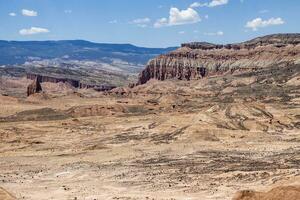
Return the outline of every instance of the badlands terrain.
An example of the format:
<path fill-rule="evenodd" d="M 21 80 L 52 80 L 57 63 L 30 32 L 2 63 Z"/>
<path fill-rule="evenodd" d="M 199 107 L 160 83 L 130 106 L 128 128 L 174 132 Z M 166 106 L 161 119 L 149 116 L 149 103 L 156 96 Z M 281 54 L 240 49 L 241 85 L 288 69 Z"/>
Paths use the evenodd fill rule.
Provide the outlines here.
<path fill-rule="evenodd" d="M 42 83 L 43 92 L 26 97 L 27 86 L 33 81 L 25 78 L 1 77 L 0 88 L 0 174 L 0 199 L 44 200 L 48 199 L 93 200 L 113 199 L 126 200 L 222 200 L 276 200 L 282 199 L 299 200 L 300 187 L 300 65 L 297 42 L 292 48 L 284 47 L 289 57 L 287 61 L 283 56 L 272 62 L 264 53 L 260 54 L 257 48 L 268 48 L 264 46 L 255 47 L 251 55 L 256 55 L 257 66 L 254 61 L 248 65 L 254 68 L 238 70 L 229 68 L 217 74 L 214 63 L 209 64 L 203 77 L 187 76 L 189 81 L 180 80 L 187 70 L 178 73 L 170 69 L 170 65 L 161 65 L 160 70 L 166 66 L 167 71 L 156 70 L 152 60 L 141 75 L 137 85 L 133 88 L 123 87 L 104 92 L 97 92 L 92 89 L 78 89 L 64 83 Z M 180 54 L 175 62 L 180 63 L 189 57 L 188 53 L 183 59 Z M 184 50 L 199 51 L 189 47 L 183 46 Z M 279 51 L 272 47 L 275 59 Z M 231 60 L 225 54 L 220 59 Z M 238 50 L 225 50 L 231 54 Z M 206 50 L 213 54 L 217 50 Z M 227 65 L 220 61 L 220 67 Z M 266 64 L 261 68 L 264 58 Z M 197 56 L 191 59 L 202 59 Z M 260 191 L 256 193 L 251 190 Z"/>

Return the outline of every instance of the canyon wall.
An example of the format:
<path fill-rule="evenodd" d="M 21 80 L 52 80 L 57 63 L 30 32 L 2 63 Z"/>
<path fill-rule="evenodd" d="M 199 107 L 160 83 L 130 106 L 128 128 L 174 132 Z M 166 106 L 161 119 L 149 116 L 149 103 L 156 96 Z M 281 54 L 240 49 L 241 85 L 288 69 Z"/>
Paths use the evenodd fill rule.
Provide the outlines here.
<path fill-rule="evenodd" d="M 300 34 L 277 34 L 256 38 L 246 42 L 233 44 L 219 45 L 209 43 L 201 42 L 185 43 L 178 49 L 167 54 L 159 56 L 149 61 L 145 69 L 140 73 L 137 85 L 144 84 L 151 79 L 163 80 L 170 79 L 189 80 L 202 78 L 208 76 L 220 75 L 226 73 L 232 73 L 242 71 L 246 71 L 257 70 L 275 65 L 284 67 L 294 64 L 300 63 Z"/>
<path fill-rule="evenodd" d="M 46 82 L 57 83 L 61 82 L 63 83 L 67 83 L 76 88 L 79 88 L 80 86 L 80 82 L 79 80 L 75 80 L 66 78 L 61 78 L 44 75 L 41 75 L 29 73 L 27 73 L 27 79 L 31 79 L 32 80 L 39 79 L 37 80 L 41 83 Z"/>
<path fill-rule="evenodd" d="M 50 76 L 37 74 L 29 73 L 27 73 L 27 79 L 33 80 L 37 80 L 36 79 L 41 83 L 46 82 L 56 83 L 63 82 L 61 83 L 66 83 L 76 88 L 78 88 L 83 89 L 83 88 L 87 89 L 92 88 L 98 91 L 107 91 L 111 90 L 115 88 L 115 86 L 105 85 L 97 85 L 93 84 L 83 83 L 79 80 L 77 80 L 66 78 L 62 78 Z"/>

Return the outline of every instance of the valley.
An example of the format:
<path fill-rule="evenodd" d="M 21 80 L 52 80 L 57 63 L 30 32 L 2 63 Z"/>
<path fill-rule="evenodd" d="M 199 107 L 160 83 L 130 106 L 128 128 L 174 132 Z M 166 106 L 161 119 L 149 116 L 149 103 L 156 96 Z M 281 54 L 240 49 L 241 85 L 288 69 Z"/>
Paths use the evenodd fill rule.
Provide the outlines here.
<path fill-rule="evenodd" d="M 41 82 L 42 92 L 26 96 L 27 86 L 33 82 L 23 76 L 17 77 L 1 76 L 0 117 L 0 184 L 7 199 L 45 200 L 50 199 L 78 199 L 161 200 L 231 200 L 235 195 L 237 200 L 249 200 L 247 195 L 254 196 L 275 194 L 269 190 L 278 187 L 276 194 L 291 194 L 290 200 L 295 200 L 299 197 L 300 167 L 300 84 L 299 43 L 284 47 L 296 53 L 278 60 L 267 59 L 263 51 L 259 53 L 259 49 L 274 48 L 263 44 L 255 46 L 256 56 L 256 63 L 270 63 L 258 68 L 253 61 L 246 70 L 222 68 L 222 61 L 231 59 L 228 57 L 219 59 L 220 69 L 217 74 L 214 67 L 206 67 L 206 76 L 195 76 L 186 80 L 173 71 L 182 61 L 188 69 L 194 61 L 201 60 L 201 56 L 194 59 L 179 56 L 167 65 L 157 66 L 147 71 L 152 62 L 145 69 L 150 77 L 145 84 L 140 81 L 145 71 L 135 78 L 134 87 L 121 86 L 108 91 L 98 92 L 91 88 L 76 88 L 64 83 Z M 201 55 L 211 53 L 213 57 L 216 50 L 199 50 Z M 155 59 L 165 58 L 180 50 L 159 56 Z M 271 56 L 276 57 L 280 49 L 276 49 Z M 206 66 L 214 66 L 214 61 L 210 61 Z M 267 193 L 255 193 L 251 190 Z M 242 190 L 251 191 L 236 193 Z M 185 51 L 195 51 L 190 48 Z"/>

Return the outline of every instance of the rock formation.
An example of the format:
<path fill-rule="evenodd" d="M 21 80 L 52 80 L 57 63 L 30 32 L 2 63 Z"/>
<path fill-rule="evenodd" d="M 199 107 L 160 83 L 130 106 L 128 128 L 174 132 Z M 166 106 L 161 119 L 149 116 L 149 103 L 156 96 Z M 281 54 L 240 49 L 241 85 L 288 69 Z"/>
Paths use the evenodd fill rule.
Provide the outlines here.
<path fill-rule="evenodd" d="M 257 38 L 246 42 L 234 44 L 220 45 L 212 44 L 210 43 L 198 42 L 183 44 L 181 48 L 167 54 L 159 56 L 149 61 L 145 69 L 141 73 L 137 85 L 143 84 L 152 79 L 162 80 L 169 79 L 189 80 L 203 78 L 201 77 L 223 74 L 228 72 L 232 73 L 242 71 L 247 71 L 258 70 L 266 67 L 270 67 L 276 65 L 285 66 L 300 63 L 300 34 L 277 34 Z"/>
<path fill-rule="evenodd" d="M 38 93 L 42 91 L 42 86 L 41 86 L 39 78 L 38 77 L 33 81 L 34 82 L 30 84 L 27 88 L 27 96 L 34 95 L 32 94 Z"/>
<path fill-rule="evenodd" d="M 73 79 L 67 78 L 54 77 L 54 76 L 43 75 L 30 73 L 27 73 L 27 79 L 36 80 L 34 79 L 39 79 L 39 80 L 41 83 L 46 82 L 57 83 L 61 82 L 62 83 L 66 83 L 70 85 L 75 88 L 80 88 L 80 89 L 84 88 L 87 89 L 92 88 L 96 90 L 97 91 L 108 91 L 113 89 L 117 87 L 109 85 L 101 85 L 82 83 L 81 81 Z"/>
<path fill-rule="evenodd" d="M 300 186 L 287 186 L 285 187 L 279 187 L 275 188 L 270 191 L 265 193 L 261 192 L 257 192 L 249 190 L 241 191 L 237 193 L 233 199 L 234 200 L 299 200 L 300 198 Z"/>
<path fill-rule="evenodd" d="M 27 73 L 27 79 L 36 80 L 34 79 L 39 79 L 40 82 L 45 82 L 58 83 L 60 82 L 67 83 L 76 88 L 78 88 L 80 86 L 80 82 L 77 80 L 76 80 L 65 78 L 51 77 L 53 76 L 42 75 Z"/>

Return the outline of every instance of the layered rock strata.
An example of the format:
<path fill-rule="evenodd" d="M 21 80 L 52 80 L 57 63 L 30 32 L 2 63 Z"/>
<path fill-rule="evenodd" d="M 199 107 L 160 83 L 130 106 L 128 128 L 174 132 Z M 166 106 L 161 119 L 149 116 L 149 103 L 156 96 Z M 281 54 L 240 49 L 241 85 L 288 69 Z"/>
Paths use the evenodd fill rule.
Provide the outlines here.
<path fill-rule="evenodd" d="M 93 88 L 94 89 L 97 91 L 107 91 L 111 90 L 115 88 L 115 86 L 107 85 L 99 85 L 83 83 L 79 80 L 72 79 L 68 78 L 62 78 L 50 76 L 45 75 L 41 75 L 37 74 L 27 73 L 27 79 L 35 80 L 38 79 L 40 83 L 47 82 L 56 83 L 63 82 L 61 83 L 66 83 L 76 88 L 85 89 Z"/>
<path fill-rule="evenodd" d="M 257 70 L 275 65 L 279 65 L 283 67 L 288 65 L 300 63 L 300 34 L 276 34 L 257 38 L 243 43 L 222 45 L 210 44 L 212 43 L 196 42 L 183 44 L 180 48 L 167 54 L 159 56 L 149 61 L 145 69 L 141 73 L 137 85 L 143 84 L 152 79 L 162 80 L 171 79 L 187 80 L 198 79 L 206 76 L 210 76 L 227 73 L 232 73 L 240 71 L 248 71 Z"/>

